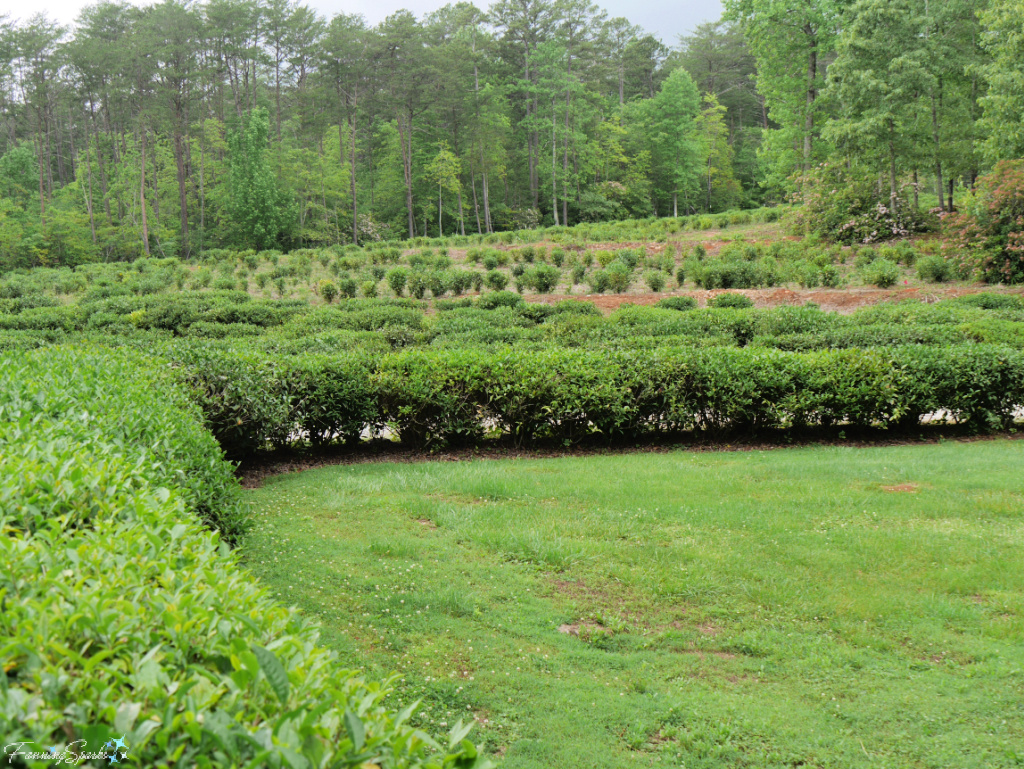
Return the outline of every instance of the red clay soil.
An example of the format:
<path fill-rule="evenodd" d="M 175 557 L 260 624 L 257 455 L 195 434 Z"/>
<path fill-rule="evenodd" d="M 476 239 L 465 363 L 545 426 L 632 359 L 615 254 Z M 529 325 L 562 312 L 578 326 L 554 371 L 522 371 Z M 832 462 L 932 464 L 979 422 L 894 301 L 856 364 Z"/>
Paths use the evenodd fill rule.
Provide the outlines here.
<path fill-rule="evenodd" d="M 550 304 L 569 298 L 592 303 L 607 314 L 624 304 L 653 305 L 662 299 L 671 296 L 689 296 L 695 298 L 701 307 L 706 306 L 709 299 L 722 293 L 738 293 L 749 297 L 757 307 L 799 306 L 812 302 L 820 306 L 822 310 L 848 314 L 861 307 L 888 302 L 897 302 L 908 299 L 916 299 L 929 303 L 992 289 L 981 287 L 945 287 L 927 286 L 886 289 L 870 288 L 827 289 L 796 289 L 778 288 L 735 290 L 698 290 L 661 293 L 585 295 L 533 295 L 526 297 L 529 302 Z M 1012 289 L 999 292 L 1024 295 L 1024 289 Z"/>

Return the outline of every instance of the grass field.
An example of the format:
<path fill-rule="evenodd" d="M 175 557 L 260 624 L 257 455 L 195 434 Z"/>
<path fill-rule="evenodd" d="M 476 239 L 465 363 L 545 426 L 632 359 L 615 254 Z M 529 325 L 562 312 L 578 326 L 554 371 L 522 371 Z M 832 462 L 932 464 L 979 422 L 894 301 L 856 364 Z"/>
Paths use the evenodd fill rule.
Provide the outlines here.
<path fill-rule="evenodd" d="M 325 643 L 370 674 L 400 672 L 402 701 L 424 699 L 418 720 L 436 734 L 459 719 L 476 718 L 475 737 L 509 769 L 552 767 L 1004 767 L 1024 764 L 1024 441 L 992 441 L 870 448 L 803 448 L 747 452 L 622 454 L 571 458 L 345 466 L 274 477 L 250 494 L 259 522 L 243 549 L 249 567 L 273 589 L 323 622 Z"/>

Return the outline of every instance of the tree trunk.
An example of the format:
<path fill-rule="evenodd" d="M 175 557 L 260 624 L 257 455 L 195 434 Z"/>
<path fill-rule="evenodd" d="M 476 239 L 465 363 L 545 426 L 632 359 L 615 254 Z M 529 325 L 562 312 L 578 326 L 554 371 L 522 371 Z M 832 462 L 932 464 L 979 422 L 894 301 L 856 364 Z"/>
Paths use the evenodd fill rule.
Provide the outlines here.
<path fill-rule="evenodd" d="M 356 176 L 357 138 L 356 114 L 358 99 L 358 87 L 353 89 L 352 106 L 349 117 L 350 133 L 350 189 L 352 200 L 352 228 L 353 244 L 358 244 L 358 209 Z"/>
<path fill-rule="evenodd" d="M 406 188 L 406 199 L 409 233 L 410 238 L 415 237 L 415 225 L 412 186 L 411 155 L 411 118 L 408 126 L 403 125 L 405 116 L 400 116 L 398 120 L 398 126 L 403 166 L 403 171 Z"/>
<path fill-rule="evenodd" d="M 570 129 L 571 93 L 571 55 L 567 65 L 567 76 L 566 107 L 564 123 L 563 160 L 563 188 L 562 211 L 562 224 L 568 226 L 568 191 L 567 187 L 568 177 L 569 145 Z"/>
<path fill-rule="evenodd" d="M 141 144 L 140 185 L 140 200 L 141 214 L 142 236 L 144 251 L 147 257 L 150 256 L 150 249 L 148 239 L 148 234 L 147 211 L 145 194 L 146 192 L 145 180 L 146 158 L 146 133 L 143 129 Z"/>
<path fill-rule="evenodd" d="M 814 118 L 813 109 L 816 98 L 817 42 L 815 34 L 810 25 L 806 25 L 803 32 L 810 37 L 811 49 L 808 56 L 807 77 L 806 110 L 804 129 L 804 141 L 803 150 L 804 172 L 810 172 L 812 162 Z"/>
<path fill-rule="evenodd" d="M 174 149 L 180 209 L 179 216 L 179 221 L 181 242 L 178 251 L 187 259 L 189 254 L 188 243 L 189 234 L 188 229 L 187 184 L 183 143 L 183 137 L 180 131 L 176 128 L 174 135 Z"/>
<path fill-rule="evenodd" d="M 93 188 L 91 171 L 90 146 L 89 137 L 87 132 L 86 137 L 86 163 L 87 189 L 87 198 L 86 198 L 92 241 L 94 245 L 97 243 L 93 202 Z"/>
<path fill-rule="evenodd" d="M 457 188 L 457 203 L 459 210 L 459 221 L 460 235 L 465 236 L 465 231 L 463 211 L 463 205 L 461 189 L 461 184 L 458 190 Z"/>
<path fill-rule="evenodd" d="M 933 144 L 934 154 L 934 164 L 937 194 L 940 209 L 944 211 L 947 209 L 944 204 L 943 195 L 944 189 L 942 163 L 940 153 L 940 128 L 938 115 L 939 105 L 939 99 L 941 99 L 941 79 L 939 82 L 940 94 L 938 98 L 933 92 L 931 99 Z"/>
<path fill-rule="evenodd" d="M 889 173 L 890 195 L 890 207 L 894 212 L 898 206 L 898 197 L 896 167 L 895 134 L 894 122 L 891 118 L 888 120 L 889 136 L 888 146 L 889 152 Z"/>
<path fill-rule="evenodd" d="M 532 130 L 527 134 L 529 180 L 532 200 L 534 209 L 539 206 L 539 174 L 537 168 L 539 161 L 537 157 L 539 153 L 539 142 L 536 130 Z M 533 114 L 536 114 L 536 97 L 532 99 L 527 92 L 526 103 L 526 121 L 529 125 L 531 113 L 531 104 L 533 109 Z M 525 61 L 525 83 L 530 84 L 529 49 L 527 49 Z"/>
<path fill-rule="evenodd" d="M 41 225 L 44 230 L 46 227 L 46 211 L 45 204 L 46 200 L 44 179 L 45 175 L 45 170 L 43 166 L 43 154 L 40 150 L 37 154 L 39 170 L 39 193 L 41 212 Z M 40 135 L 39 141 L 40 149 L 41 150 L 42 139 Z"/>
<path fill-rule="evenodd" d="M 96 151 L 98 168 L 100 176 L 100 188 L 103 199 L 107 223 L 108 226 L 112 226 L 112 220 L 104 160 L 98 135 L 96 136 Z M 95 131 L 95 113 L 92 101 L 90 99 L 90 119 L 87 125 L 87 131 Z"/>
<path fill-rule="evenodd" d="M 556 118 L 555 109 L 555 102 L 552 98 L 552 129 L 551 134 L 552 156 L 552 163 L 551 167 L 552 173 L 552 213 L 555 226 L 559 226 L 559 220 L 557 194 L 556 155 L 557 145 L 555 133 Z"/>
<path fill-rule="evenodd" d="M 154 194 L 153 207 L 153 214 L 158 228 L 160 224 L 159 197 L 158 180 L 157 157 L 156 153 L 151 153 L 151 161 L 153 166 L 152 177 L 152 186 Z"/>
<path fill-rule="evenodd" d="M 199 192 L 200 208 L 200 217 L 199 224 L 200 228 L 199 245 L 199 251 L 201 252 L 204 244 L 205 224 L 205 181 L 204 177 L 205 165 L 205 150 L 201 139 L 200 144 Z"/>
<path fill-rule="evenodd" d="M 477 224 L 478 234 L 482 234 L 482 230 L 476 184 L 476 177 L 471 166 L 471 177 L 473 196 L 474 210 L 476 222 Z"/>

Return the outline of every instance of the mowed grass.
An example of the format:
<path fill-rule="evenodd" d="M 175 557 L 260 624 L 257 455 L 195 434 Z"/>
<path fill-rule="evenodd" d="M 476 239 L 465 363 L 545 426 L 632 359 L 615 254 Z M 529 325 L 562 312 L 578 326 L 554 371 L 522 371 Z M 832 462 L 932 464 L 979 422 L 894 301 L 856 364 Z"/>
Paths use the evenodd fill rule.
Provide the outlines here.
<path fill-rule="evenodd" d="M 1024 441 L 995 441 L 871 448 L 820 447 L 748 452 L 620 454 L 569 458 L 341 466 L 272 478 L 250 495 L 260 521 L 243 548 L 249 567 L 285 599 L 322 620 L 325 640 L 349 664 L 373 674 L 399 672 L 401 700 L 424 699 L 417 722 L 436 734 L 464 718 L 479 721 L 473 735 L 509 769 L 552 767 L 999 767 L 1024 765 Z"/>

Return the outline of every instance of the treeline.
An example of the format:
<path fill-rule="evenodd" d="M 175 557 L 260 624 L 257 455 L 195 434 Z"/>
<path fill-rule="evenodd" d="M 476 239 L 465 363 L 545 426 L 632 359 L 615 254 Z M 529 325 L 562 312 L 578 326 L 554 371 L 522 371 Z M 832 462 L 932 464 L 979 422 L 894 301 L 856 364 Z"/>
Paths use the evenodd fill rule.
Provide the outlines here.
<path fill-rule="evenodd" d="M 498 0 L 485 12 L 464 1 L 419 18 L 401 10 L 373 28 L 356 15 L 322 18 L 305 6 L 281 0 L 167 0 L 142 8 L 109 1 L 85 8 L 72 31 L 41 17 L 0 23 L 0 257 L 6 267 L 192 254 L 211 247 L 284 248 L 699 213 L 783 200 L 796 191 L 843 189 L 848 209 L 869 202 L 916 211 L 922 189 L 947 209 L 958 184 L 968 186 L 996 160 L 1024 155 L 1024 99 L 1018 86 L 1024 59 L 1018 19 L 1022 0 L 809 0 L 796 7 L 778 0 L 727 0 L 724 20 L 703 25 L 671 50 L 653 35 L 582 0 Z"/>
<path fill-rule="evenodd" d="M 745 40 L 757 62 L 757 84 L 773 123 L 762 150 L 764 185 L 780 192 L 799 191 L 820 219 L 818 230 L 842 240 L 843 228 L 851 231 L 846 240 L 868 240 L 911 232 L 922 192 L 939 212 L 953 212 L 957 187 L 972 188 L 979 176 L 1000 161 L 1024 157 L 1024 38 L 1021 34 L 1022 0 L 808 0 L 799 4 L 777 0 L 725 0 L 726 18 L 742 24 Z"/>
<path fill-rule="evenodd" d="M 705 82 L 703 96 L 686 69 L 705 65 L 688 57 L 689 42 L 674 52 L 623 18 L 608 19 L 596 6 L 577 0 L 500 0 L 485 13 L 466 2 L 447 6 L 420 19 L 402 10 L 373 28 L 354 15 L 322 19 L 308 8 L 281 0 L 212 0 L 201 5 L 167 0 L 144 8 L 108 2 L 86 8 L 71 32 L 39 16 L 0 30 L 0 119 L 4 154 L 0 164 L 0 216 L 5 232 L 0 248 L 9 264 L 60 263 L 141 255 L 184 255 L 220 246 L 267 248 L 497 230 L 733 208 L 755 196 L 754 155 L 764 118 L 749 78 L 753 62 L 731 76 L 740 89 Z M 742 37 L 732 28 L 710 25 L 697 38 L 742 47 Z"/>

